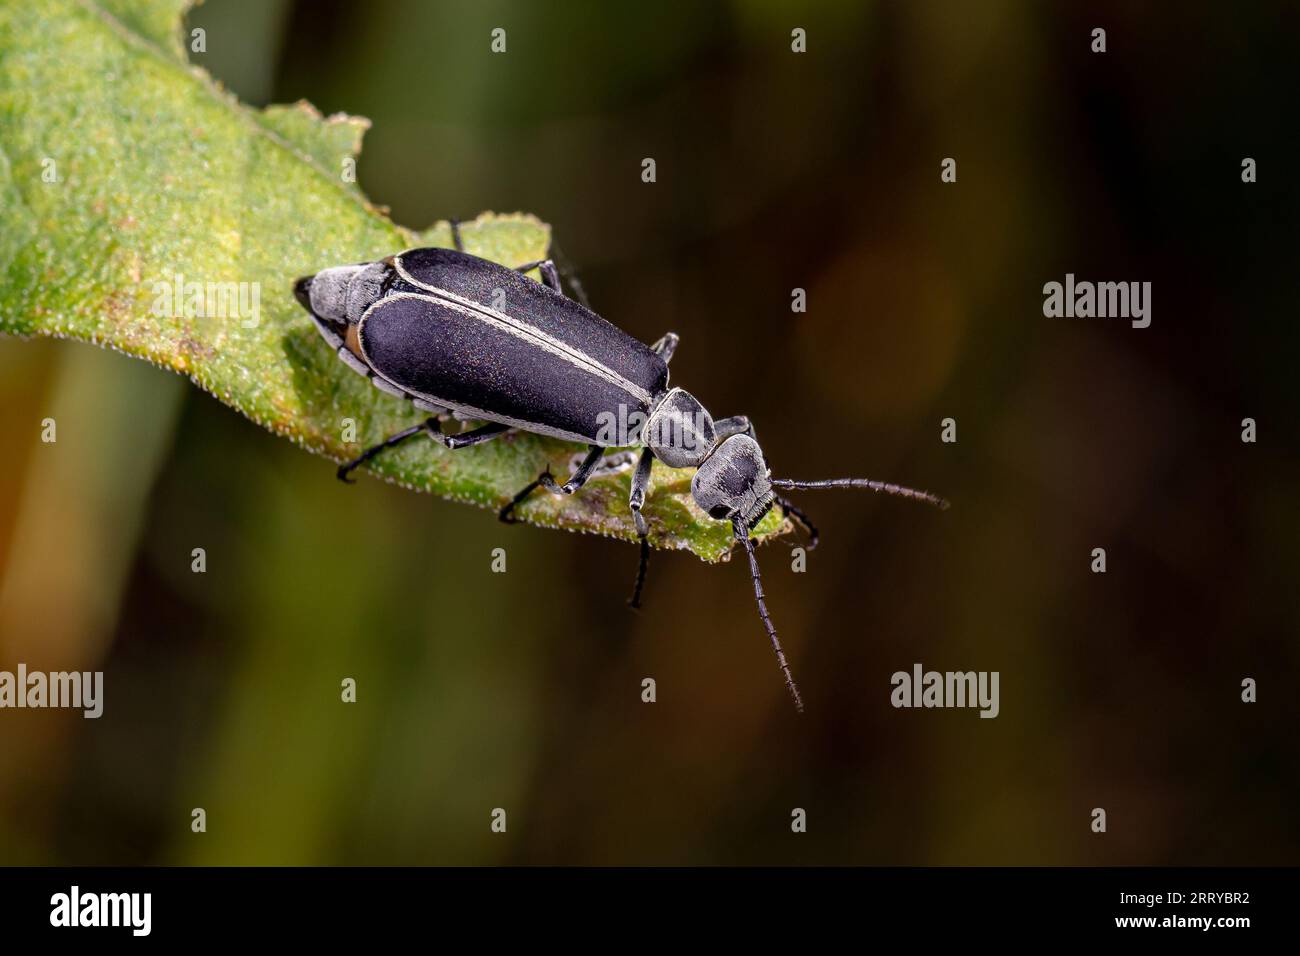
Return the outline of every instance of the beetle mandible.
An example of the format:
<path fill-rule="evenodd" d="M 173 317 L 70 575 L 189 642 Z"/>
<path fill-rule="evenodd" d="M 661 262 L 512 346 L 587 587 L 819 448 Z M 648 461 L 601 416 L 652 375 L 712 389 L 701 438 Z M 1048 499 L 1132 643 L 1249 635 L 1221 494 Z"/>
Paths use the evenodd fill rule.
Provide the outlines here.
<path fill-rule="evenodd" d="M 498 513 L 508 523 L 516 506 L 540 487 L 557 494 L 572 495 L 594 475 L 610 448 L 640 448 L 628 500 L 639 538 L 640 558 L 630 605 L 639 607 L 650 552 L 643 513 L 653 458 L 677 468 L 695 467 L 691 488 L 694 501 L 711 518 L 728 522 L 747 555 L 758 612 L 797 710 L 804 707 L 764 600 L 759 567 L 749 532 L 774 505 L 805 529 L 814 548 L 818 535 L 808 516 L 776 491 L 850 487 L 910 498 L 947 509 L 947 501 L 930 493 L 874 480 L 852 478 L 809 481 L 772 478 L 750 422 L 744 415 L 715 419 L 692 394 L 669 384 L 668 365 L 679 339 L 671 331 L 649 347 L 594 313 L 584 303 L 564 295 L 556 266 L 550 258 L 511 269 L 464 253 L 457 222 L 452 223 L 453 248 L 419 248 L 374 262 L 333 267 L 297 280 L 294 292 L 337 357 L 377 387 L 431 414 L 425 422 L 396 433 L 337 469 L 340 480 L 381 452 L 423 432 L 450 450 L 469 447 L 518 429 L 586 444 L 589 451 L 562 485 L 546 469 Z M 452 435 L 442 432 L 442 418 L 486 423 Z M 541 283 L 524 275 L 537 268 Z"/>

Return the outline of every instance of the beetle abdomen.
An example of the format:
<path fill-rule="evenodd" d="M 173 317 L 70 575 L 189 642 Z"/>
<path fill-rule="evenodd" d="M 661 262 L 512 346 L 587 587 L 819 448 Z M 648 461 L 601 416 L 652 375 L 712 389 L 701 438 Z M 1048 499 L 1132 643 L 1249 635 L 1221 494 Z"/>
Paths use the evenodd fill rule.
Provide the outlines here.
<path fill-rule="evenodd" d="M 529 431 L 600 445 L 626 444 L 628 439 L 623 423 L 636 412 L 643 414 L 667 381 L 667 367 L 650 349 L 578 305 L 565 319 L 565 335 L 555 335 L 556 316 L 549 314 L 547 322 L 527 320 L 508 295 L 526 295 L 532 290 L 514 289 L 507 293 L 508 309 L 495 309 L 470 299 L 462 282 L 460 291 L 391 292 L 365 312 L 358 328 L 359 340 L 366 362 L 383 377 L 427 401 L 459 410 L 478 418 L 515 425 Z M 615 343 L 606 329 L 573 334 L 588 316 L 613 330 L 623 341 Z M 591 355 L 579 343 L 601 343 L 600 355 Z M 510 277 L 541 289 L 539 285 L 506 269 Z M 551 314 L 557 310 L 554 302 L 546 302 Z M 617 343 L 620 353 L 609 351 Z"/>
<path fill-rule="evenodd" d="M 510 268 L 450 249 L 424 248 L 404 252 L 391 261 L 398 277 L 390 289 L 423 292 L 493 314 L 523 329 L 530 329 L 604 366 L 652 396 L 663 389 L 667 380 L 667 365 L 649 347 L 575 301 Z"/>

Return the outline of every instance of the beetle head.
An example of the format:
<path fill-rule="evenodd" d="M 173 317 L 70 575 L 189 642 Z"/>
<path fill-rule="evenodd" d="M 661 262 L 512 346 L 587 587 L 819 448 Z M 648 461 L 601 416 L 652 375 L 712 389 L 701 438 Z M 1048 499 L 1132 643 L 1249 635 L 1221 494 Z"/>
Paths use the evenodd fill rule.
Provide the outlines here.
<path fill-rule="evenodd" d="M 320 318 L 337 323 L 355 324 L 368 307 L 378 299 L 389 270 L 383 262 L 326 268 L 312 276 L 299 279 L 295 285 L 295 295 L 303 306 Z"/>
<path fill-rule="evenodd" d="M 642 440 L 664 464 L 677 468 L 697 466 L 708 456 L 716 441 L 716 433 L 711 415 L 694 396 L 680 388 L 673 388 L 657 403 L 644 425 Z"/>
<path fill-rule="evenodd" d="M 698 506 L 714 519 L 740 521 L 748 528 L 752 528 L 771 508 L 774 498 L 769 471 L 758 443 L 748 435 L 738 434 L 725 439 L 699 467 L 692 479 L 692 494 Z"/>

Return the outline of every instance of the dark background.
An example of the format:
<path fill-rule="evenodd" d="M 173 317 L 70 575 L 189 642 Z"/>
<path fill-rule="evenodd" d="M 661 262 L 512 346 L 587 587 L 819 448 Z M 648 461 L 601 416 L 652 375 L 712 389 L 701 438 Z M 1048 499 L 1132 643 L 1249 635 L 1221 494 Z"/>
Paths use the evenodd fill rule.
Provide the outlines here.
<path fill-rule="evenodd" d="M 487 210 L 532 212 L 549 222 L 600 312 L 644 341 L 681 333 L 672 375 L 719 415 L 751 414 L 776 475 L 869 476 L 936 490 L 955 502 L 946 514 L 860 492 L 816 492 L 799 497 L 824 530 L 805 574 L 791 573 L 787 541 L 760 550 L 770 604 L 809 708 L 793 714 L 756 617 L 742 561 L 708 567 L 685 555 L 655 555 L 641 615 L 624 608 L 636 554 L 627 544 L 498 524 L 490 514 L 379 484 L 337 485 L 331 465 L 271 436 L 171 375 L 79 344 L 0 341 L 0 667 L 35 666 L 51 641 L 73 642 L 108 677 L 102 720 L 47 711 L 0 715 L 0 860 L 7 863 L 485 863 L 1268 864 L 1297 862 L 1296 684 L 1300 524 L 1296 303 L 1296 11 L 1290 4 L 972 3 L 466 3 L 210 1 L 189 16 L 209 32 L 199 63 L 253 105 L 296 100 L 371 118 L 358 173 L 366 193 L 409 227 Z M 1000 670 L 1002 714 L 891 708 L 889 676 L 918 662 L 936 670 Z M 1043 318 L 1043 284 L 1070 273 L 1094 281 L 1152 281 L 1153 322 Z M 86 459 L 54 473 L 33 454 L 46 413 L 80 438 Z M 207 547 L 208 574 L 190 574 L 190 548 Z M 508 834 L 488 832 L 492 807 L 509 810 Z M 509 573 L 489 573 L 491 548 L 507 548 Z M 338 702 L 344 676 L 358 679 L 358 704 Z M 808 810 L 809 833 L 790 833 L 791 808 Z M 791 288 L 808 289 L 808 313 L 790 313 Z M 1092 548 L 1107 548 L 1108 573 L 1089 573 Z M 940 419 L 957 419 L 958 443 L 940 443 Z M 1089 52 L 1094 26 L 1108 29 L 1108 53 Z M 488 52 L 495 26 L 508 30 L 508 53 Z M 658 680 L 658 704 L 639 701 L 644 676 Z M 940 183 L 940 160 L 957 159 L 958 183 Z M 794 26 L 808 30 L 808 53 L 789 52 Z M 1092 807 L 1107 809 L 1108 833 L 1090 832 Z M 1259 681 L 1259 703 L 1240 702 L 1244 677 Z M 202 806 L 209 832 L 190 833 L 190 808 Z M 1258 183 L 1241 183 L 1244 156 L 1258 160 Z M 1245 416 L 1258 420 L 1259 443 L 1240 441 Z M 658 161 L 658 183 L 639 178 L 645 156 Z"/>

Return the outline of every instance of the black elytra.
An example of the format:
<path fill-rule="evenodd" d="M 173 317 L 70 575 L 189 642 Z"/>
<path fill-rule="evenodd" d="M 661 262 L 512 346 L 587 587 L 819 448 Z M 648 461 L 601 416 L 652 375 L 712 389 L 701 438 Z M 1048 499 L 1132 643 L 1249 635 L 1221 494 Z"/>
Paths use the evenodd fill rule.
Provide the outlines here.
<path fill-rule="evenodd" d="M 648 526 L 642 514 L 654 458 L 674 467 L 695 467 L 691 491 L 696 504 L 714 520 L 727 521 L 746 552 L 759 615 L 797 710 L 804 706 L 767 609 L 750 531 L 774 505 L 808 532 L 810 550 L 818 537 L 809 517 L 775 491 L 849 486 L 911 498 L 946 509 L 947 501 L 929 493 L 869 479 L 773 480 L 748 418 L 737 416 L 715 420 L 691 393 L 669 385 L 669 363 L 679 338 L 671 332 L 650 346 L 630 336 L 563 291 L 558 270 L 550 259 L 510 268 L 464 253 L 457 224 L 452 222 L 454 248 L 417 248 L 374 262 L 328 268 L 296 281 L 294 292 L 337 357 L 382 390 L 432 413 L 424 423 L 394 434 L 337 469 L 341 480 L 383 451 L 421 432 L 451 450 L 478 444 L 517 429 L 587 444 L 587 455 L 562 485 L 546 470 L 501 508 L 499 519 L 511 523 L 514 509 L 540 487 L 557 494 L 574 494 L 599 470 L 610 449 L 640 448 L 628 495 L 641 549 L 631 607 L 639 607 L 649 557 Z M 485 423 L 451 435 L 442 431 L 444 419 Z M 537 269 L 541 282 L 525 275 Z"/>

